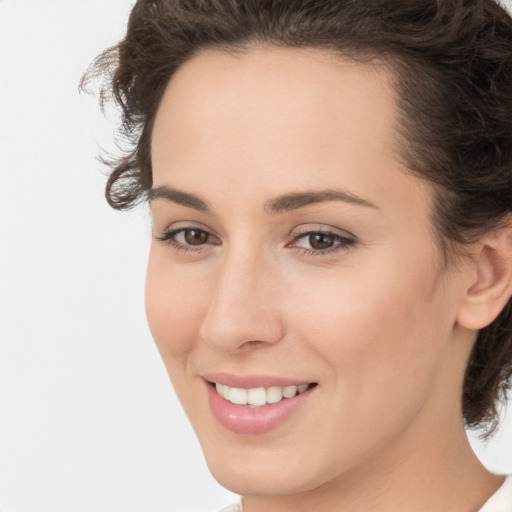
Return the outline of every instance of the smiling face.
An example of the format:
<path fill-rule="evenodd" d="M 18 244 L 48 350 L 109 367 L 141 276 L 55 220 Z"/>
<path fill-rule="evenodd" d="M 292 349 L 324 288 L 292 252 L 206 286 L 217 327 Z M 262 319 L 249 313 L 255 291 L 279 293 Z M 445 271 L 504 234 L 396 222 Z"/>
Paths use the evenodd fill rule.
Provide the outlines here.
<path fill-rule="evenodd" d="M 471 346 L 469 334 L 456 325 L 462 285 L 458 273 L 446 270 L 431 224 L 432 191 L 426 184 L 406 172 L 396 155 L 396 110 L 386 70 L 335 58 L 319 50 L 280 49 L 268 47 L 233 55 L 213 50 L 204 51 L 185 63 L 170 81 L 156 117 L 152 145 L 154 187 L 151 197 L 154 231 L 147 277 L 147 313 L 150 327 L 174 385 L 200 441 L 213 474 L 224 485 L 238 493 L 266 495 L 306 492 L 349 478 L 381 474 L 414 459 L 424 464 L 448 442 L 448 433 L 462 428 L 460 397 L 464 368 Z M 214 383 L 235 402 L 276 403 L 253 407 L 233 404 L 215 392 Z M 302 385 L 299 396 L 279 399 L 296 391 L 292 386 Z"/>

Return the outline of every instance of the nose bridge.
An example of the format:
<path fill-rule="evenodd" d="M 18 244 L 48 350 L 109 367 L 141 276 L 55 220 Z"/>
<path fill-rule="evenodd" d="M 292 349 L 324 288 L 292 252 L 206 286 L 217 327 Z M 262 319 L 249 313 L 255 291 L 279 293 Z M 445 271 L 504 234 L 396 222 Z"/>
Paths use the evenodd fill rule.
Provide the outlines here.
<path fill-rule="evenodd" d="M 213 282 L 214 289 L 211 295 L 212 299 L 200 330 L 201 337 L 210 345 L 223 352 L 238 352 L 246 344 L 251 346 L 277 342 L 282 336 L 282 324 L 275 298 L 276 271 L 269 258 L 261 251 L 254 250 L 247 246 L 230 248 L 219 262 L 216 278 Z"/>

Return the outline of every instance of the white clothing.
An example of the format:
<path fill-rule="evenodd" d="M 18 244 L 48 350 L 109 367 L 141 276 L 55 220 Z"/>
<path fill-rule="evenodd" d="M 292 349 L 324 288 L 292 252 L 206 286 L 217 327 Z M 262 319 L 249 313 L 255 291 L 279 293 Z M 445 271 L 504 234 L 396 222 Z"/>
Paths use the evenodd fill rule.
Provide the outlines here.
<path fill-rule="evenodd" d="M 238 504 L 234 504 L 224 508 L 220 511 L 218 512 L 241 512 L 241 506 Z"/>
<path fill-rule="evenodd" d="M 509 475 L 505 480 L 501 487 L 497 490 L 495 494 L 489 498 L 489 499 L 480 510 L 479 512 L 512 512 L 512 475 Z"/>
<path fill-rule="evenodd" d="M 501 487 L 497 490 L 495 494 L 489 498 L 489 499 L 478 512 L 512 512 L 512 475 L 509 475 L 505 480 Z M 242 512 L 240 504 L 235 504 L 223 509 L 219 512 Z"/>

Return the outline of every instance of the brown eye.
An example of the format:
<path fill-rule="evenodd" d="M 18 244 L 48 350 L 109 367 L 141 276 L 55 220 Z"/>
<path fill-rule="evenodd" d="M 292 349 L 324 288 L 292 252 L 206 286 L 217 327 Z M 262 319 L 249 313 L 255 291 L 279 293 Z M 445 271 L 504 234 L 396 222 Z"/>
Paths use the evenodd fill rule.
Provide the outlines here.
<path fill-rule="evenodd" d="M 308 237 L 308 242 L 312 249 L 319 250 L 323 250 L 331 248 L 334 244 L 337 238 L 333 234 L 327 233 L 322 233 L 310 233 Z"/>
<path fill-rule="evenodd" d="M 209 232 L 198 228 L 183 228 L 172 231 L 168 231 L 156 239 L 164 243 L 170 245 L 179 250 L 191 250 L 200 251 L 205 249 L 201 246 L 220 245 L 220 240 Z"/>
<path fill-rule="evenodd" d="M 297 248 L 301 250 L 301 254 L 314 256 L 331 255 L 336 252 L 347 250 L 355 245 L 356 241 L 353 237 L 345 236 L 329 231 L 310 231 L 296 236 L 296 237 L 289 246 Z"/>
<path fill-rule="evenodd" d="M 184 232 L 184 239 L 187 244 L 192 245 L 201 245 L 207 243 L 209 238 L 209 234 L 205 231 L 197 229 L 185 229 Z"/>

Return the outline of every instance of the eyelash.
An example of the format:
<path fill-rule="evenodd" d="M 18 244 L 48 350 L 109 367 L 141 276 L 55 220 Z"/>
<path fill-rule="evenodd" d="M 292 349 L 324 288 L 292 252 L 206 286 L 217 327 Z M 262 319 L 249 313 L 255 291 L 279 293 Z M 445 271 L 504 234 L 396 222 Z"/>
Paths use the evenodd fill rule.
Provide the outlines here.
<path fill-rule="evenodd" d="M 295 233 L 292 242 L 294 244 L 315 235 L 321 235 L 331 237 L 333 244 L 333 246 L 323 249 L 312 249 L 301 247 L 297 247 L 298 251 L 301 255 L 312 256 L 325 256 L 342 251 L 346 250 L 355 245 L 356 241 L 353 237 L 345 236 L 340 235 L 331 231 L 319 229 L 321 230 L 309 230 L 302 232 Z M 289 243 L 286 247 L 290 247 Z"/>
<path fill-rule="evenodd" d="M 312 256 L 325 256 L 340 251 L 347 250 L 356 244 L 356 239 L 348 236 L 343 236 L 327 230 L 306 230 L 308 231 L 294 233 L 292 243 L 296 243 L 311 236 L 318 235 L 325 235 L 331 237 L 335 245 L 325 249 L 312 249 L 296 247 L 301 255 Z M 170 245 L 176 250 L 182 252 L 192 252 L 196 253 L 204 251 L 204 247 L 208 242 L 201 244 L 197 244 L 197 247 L 179 242 L 175 240 L 176 235 L 193 231 L 206 234 L 209 238 L 216 237 L 207 231 L 199 228 L 181 228 L 165 232 L 160 236 L 156 237 L 157 240 L 165 244 Z M 287 243 L 287 247 L 294 247 Z M 212 245 L 220 245 L 220 243 L 216 243 Z"/>
<path fill-rule="evenodd" d="M 178 251 L 187 252 L 200 252 L 204 250 L 204 244 L 198 244 L 196 248 L 193 246 L 184 244 L 175 240 L 174 237 L 179 234 L 194 231 L 207 234 L 208 238 L 214 237 L 210 233 L 203 229 L 192 227 L 188 228 L 181 228 L 174 230 L 164 232 L 162 235 L 157 237 L 157 241 L 158 240 L 163 243 L 171 246 Z M 213 245 L 219 245 L 218 243 Z"/>

